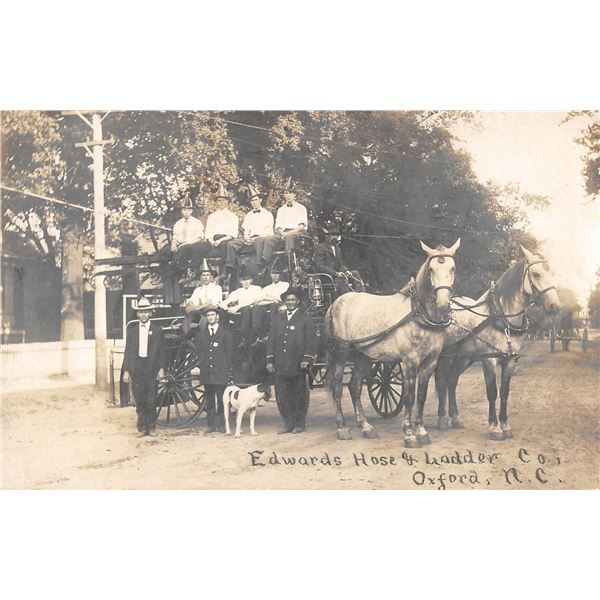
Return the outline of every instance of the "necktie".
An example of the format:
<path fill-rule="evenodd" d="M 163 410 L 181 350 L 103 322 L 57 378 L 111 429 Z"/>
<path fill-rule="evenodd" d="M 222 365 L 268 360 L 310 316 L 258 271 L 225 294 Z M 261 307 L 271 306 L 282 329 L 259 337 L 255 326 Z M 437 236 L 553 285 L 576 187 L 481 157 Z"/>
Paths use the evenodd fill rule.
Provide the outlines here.
<path fill-rule="evenodd" d="M 254 209 L 252 212 L 257 214 L 260 213 L 260 210 Z"/>
<path fill-rule="evenodd" d="M 215 333 L 214 328 L 212 327 L 209 328 L 210 332 L 210 336 L 213 337 L 214 337 Z"/>

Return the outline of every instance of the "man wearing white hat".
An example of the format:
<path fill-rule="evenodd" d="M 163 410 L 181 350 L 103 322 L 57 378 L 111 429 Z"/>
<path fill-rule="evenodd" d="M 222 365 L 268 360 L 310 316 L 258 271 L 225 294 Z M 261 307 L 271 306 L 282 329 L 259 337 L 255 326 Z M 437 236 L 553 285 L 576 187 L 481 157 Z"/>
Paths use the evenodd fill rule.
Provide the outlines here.
<path fill-rule="evenodd" d="M 261 300 L 263 295 L 262 287 L 253 284 L 253 275 L 243 266 L 241 267 L 239 277 L 242 286 L 230 293 L 224 301 L 220 302 L 218 306 L 232 315 L 240 315 L 241 319 L 240 328 L 242 335 L 240 346 L 247 346 L 250 342 L 250 338 L 254 339 L 257 336 L 251 334 L 252 322 L 252 316 L 251 307 Z"/>
<path fill-rule="evenodd" d="M 173 236 L 171 246 L 171 250 L 175 255 L 175 261 L 180 268 L 186 268 L 190 263 L 195 268 L 200 265 L 202 260 L 210 251 L 212 246 L 204 240 L 204 226 L 200 220 L 192 216 L 193 210 L 193 205 L 190 197 L 187 195 L 180 201 L 180 207 L 182 218 L 175 223 L 173 230 Z"/>
<path fill-rule="evenodd" d="M 296 193 L 291 186 L 291 176 L 287 181 L 283 191 L 284 203 L 278 210 L 275 225 L 275 232 L 278 237 L 284 241 L 285 246 L 285 250 L 289 252 L 294 249 L 297 238 L 308 230 L 308 217 L 307 210 L 305 206 L 296 201 Z"/>
<path fill-rule="evenodd" d="M 140 437 L 146 435 L 154 436 L 156 428 L 156 395 L 157 381 L 165 376 L 165 372 L 167 359 L 164 335 L 160 326 L 149 321 L 153 310 L 150 301 L 142 296 L 134 305 L 139 321 L 131 323 L 127 329 L 122 374 L 123 383 L 131 384 L 137 415 L 137 428 Z"/>
<path fill-rule="evenodd" d="M 239 229 L 239 220 L 236 214 L 231 211 L 228 207 L 230 198 L 223 184 L 221 182 L 216 198 L 218 210 L 210 214 L 207 218 L 205 236 L 207 241 L 210 245 L 212 255 L 216 254 L 226 262 L 227 258 L 227 249 L 228 243 L 238 237 Z"/>
<path fill-rule="evenodd" d="M 243 238 L 230 241 L 227 247 L 227 261 L 226 265 L 231 271 L 236 267 L 238 251 L 252 244 L 255 248 L 259 270 L 263 270 L 271 261 L 275 242 L 274 233 L 274 219 L 272 213 L 262 206 L 262 198 L 257 188 L 250 184 L 248 188 L 252 209 L 246 214 L 242 223 Z"/>
<path fill-rule="evenodd" d="M 221 286 L 216 283 L 213 279 L 217 276 L 217 272 L 209 267 L 207 260 L 204 259 L 202 268 L 200 274 L 201 285 L 196 287 L 185 306 L 186 316 L 182 323 L 182 331 L 187 334 L 191 327 L 192 322 L 200 313 L 200 327 L 204 323 L 205 318 L 202 314 L 207 308 L 216 306 L 223 300 L 223 294 Z"/>

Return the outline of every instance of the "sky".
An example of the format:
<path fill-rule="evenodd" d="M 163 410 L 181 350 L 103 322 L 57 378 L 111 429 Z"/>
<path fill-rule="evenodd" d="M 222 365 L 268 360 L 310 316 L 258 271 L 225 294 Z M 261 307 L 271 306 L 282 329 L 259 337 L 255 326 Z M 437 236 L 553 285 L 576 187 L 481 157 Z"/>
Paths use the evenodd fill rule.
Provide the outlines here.
<path fill-rule="evenodd" d="M 591 202 L 585 191 L 585 183 L 582 173 L 585 148 L 574 141 L 580 134 L 585 122 L 581 119 L 564 122 L 566 112 L 476 112 L 476 126 L 460 122 L 452 130 L 459 139 L 456 145 L 471 153 L 474 171 L 482 182 L 491 180 L 499 184 L 517 183 L 522 192 L 545 196 L 550 199 L 550 207 L 544 210 L 526 209 L 530 222 L 530 230 L 542 243 L 542 247 L 553 269 L 558 286 L 573 289 L 583 307 L 587 305 L 587 298 L 594 281 L 595 272 L 600 264 L 600 206 Z"/>

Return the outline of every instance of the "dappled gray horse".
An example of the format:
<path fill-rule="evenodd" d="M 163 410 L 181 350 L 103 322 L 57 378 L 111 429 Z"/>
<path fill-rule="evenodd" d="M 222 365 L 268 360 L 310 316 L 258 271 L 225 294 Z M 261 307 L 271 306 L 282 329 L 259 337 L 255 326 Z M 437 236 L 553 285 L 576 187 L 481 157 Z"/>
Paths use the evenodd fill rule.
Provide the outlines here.
<path fill-rule="evenodd" d="M 372 360 L 396 363 L 401 361 L 405 380 L 402 396 L 404 408 L 403 426 L 406 447 L 415 447 L 429 442 L 429 436 L 423 424 L 422 415 L 429 381 L 444 343 L 443 329 L 447 324 L 455 272 L 454 255 L 460 244 L 460 238 L 449 248 L 442 246 L 433 249 L 420 242 L 428 257 L 418 273 L 413 284 L 392 296 L 381 296 L 365 293 L 348 293 L 339 297 L 328 310 L 324 322 L 324 332 L 327 354 L 329 390 L 336 405 L 337 439 L 351 439 L 351 433 L 345 423 L 341 404 L 343 372 L 347 361 L 353 361 L 352 375 L 348 386 L 354 407 L 357 423 L 361 427 L 363 436 L 369 438 L 379 437 L 374 428 L 366 419 L 360 398 L 364 379 L 368 377 Z M 412 415 L 418 377 L 419 412 L 413 430 Z"/>
<path fill-rule="evenodd" d="M 447 397 L 452 428 L 462 428 L 464 424 L 459 420 L 456 398 L 456 389 L 459 377 L 474 361 L 481 360 L 485 378 L 489 409 L 489 436 L 496 441 L 512 437 L 507 411 L 510 383 L 528 327 L 527 310 L 540 302 L 547 314 L 555 314 L 561 307 L 548 261 L 521 246 L 525 258 L 509 268 L 489 290 L 476 300 L 466 297 L 457 297 L 452 300 L 453 323 L 445 330 L 446 341 L 437 365 L 435 379 L 438 398 L 438 428 L 447 429 L 449 425 L 446 415 L 446 399 Z M 499 423 L 496 411 L 497 387 L 496 374 L 498 363 L 501 367 Z"/>

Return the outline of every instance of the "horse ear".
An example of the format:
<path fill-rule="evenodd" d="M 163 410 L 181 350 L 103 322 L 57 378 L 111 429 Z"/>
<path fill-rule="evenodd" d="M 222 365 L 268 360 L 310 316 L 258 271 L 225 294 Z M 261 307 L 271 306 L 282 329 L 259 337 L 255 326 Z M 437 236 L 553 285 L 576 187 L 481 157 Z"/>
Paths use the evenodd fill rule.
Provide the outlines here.
<path fill-rule="evenodd" d="M 524 246 L 520 245 L 520 247 L 524 255 L 528 262 L 532 262 L 535 258 L 535 256 L 531 251 L 527 250 Z"/>
<path fill-rule="evenodd" d="M 461 241 L 461 240 L 460 236 L 455 243 L 448 249 L 448 254 L 452 255 L 453 256 L 458 249 L 459 249 Z"/>
<path fill-rule="evenodd" d="M 421 246 L 425 253 L 429 255 L 430 256 L 435 253 L 435 250 L 434 250 L 425 244 L 424 242 L 420 241 Z"/>

